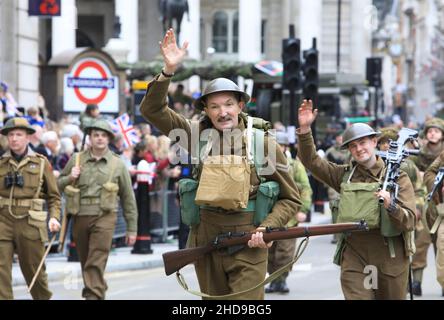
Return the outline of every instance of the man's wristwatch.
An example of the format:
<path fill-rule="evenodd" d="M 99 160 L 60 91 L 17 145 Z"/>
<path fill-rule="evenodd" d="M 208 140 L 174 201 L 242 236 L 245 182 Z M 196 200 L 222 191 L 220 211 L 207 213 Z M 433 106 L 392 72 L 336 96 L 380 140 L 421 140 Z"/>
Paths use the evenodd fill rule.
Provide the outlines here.
<path fill-rule="evenodd" d="M 163 69 L 162 68 L 161 72 L 164 77 L 169 78 L 173 77 L 174 75 L 174 73 L 170 74 L 165 73 Z"/>

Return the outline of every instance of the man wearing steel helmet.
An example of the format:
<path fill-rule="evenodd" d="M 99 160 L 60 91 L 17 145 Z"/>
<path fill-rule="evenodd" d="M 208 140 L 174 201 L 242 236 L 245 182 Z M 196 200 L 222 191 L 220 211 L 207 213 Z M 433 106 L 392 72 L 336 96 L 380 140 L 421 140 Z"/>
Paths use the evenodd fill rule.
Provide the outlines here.
<path fill-rule="evenodd" d="M 192 122 L 179 115 L 167 107 L 166 98 L 170 79 L 186 55 L 187 41 L 181 49 L 177 46 L 174 33 L 170 28 L 160 44 L 160 48 L 164 61 L 164 69 L 148 86 L 146 95 L 141 104 L 141 112 L 145 118 L 158 128 L 161 132 L 168 135 L 172 130 L 182 129 L 186 137 L 178 142 L 193 155 L 193 140 L 197 138 L 198 144 L 202 141 L 204 132 L 210 131 L 210 138 L 215 140 L 208 139 L 203 157 L 198 156 L 199 164 L 196 168 L 199 173 L 195 177 L 199 184 L 194 204 L 199 205 L 196 210 L 199 221 L 191 225 L 188 247 L 206 245 L 221 233 L 251 231 L 256 231 L 246 247 L 239 248 L 234 252 L 213 252 L 204 256 L 196 262 L 195 267 L 201 291 L 210 295 L 224 295 L 233 294 L 250 289 L 264 280 L 266 273 L 267 250 L 272 244 L 263 242 L 262 232 L 265 227 L 283 227 L 298 210 L 300 205 L 299 191 L 288 173 L 288 166 L 285 156 L 277 147 L 274 139 L 270 139 L 265 134 L 264 141 L 265 156 L 272 157 L 267 148 L 275 147 L 275 170 L 264 178 L 268 181 L 274 181 L 279 184 L 280 190 L 278 199 L 268 216 L 257 226 L 253 220 L 255 208 L 250 207 L 258 193 L 260 178 L 255 167 L 249 168 L 243 166 L 239 173 L 243 178 L 238 181 L 237 185 L 232 185 L 233 189 L 246 182 L 247 186 L 241 194 L 245 195 L 248 206 L 231 207 L 219 201 L 225 195 L 217 191 L 227 181 L 216 175 L 213 182 L 203 173 L 211 171 L 210 167 L 205 160 L 225 157 L 230 160 L 240 154 L 244 159 L 247 154 L 248 136 L 243 134 L 248 131 L 248 117 L 241 112 L 249 98 L 248 94 L 240 90 L 238 86 L 230 80 L 222 78 L 215 79 L 208 84 L 201 97 L 196 100 L 196 108 L 205 111 L 205 117 L 197 122 Z M 233 297 L 239 299 L 264 299 L 264 288 L 259 288 Z M 199 191 L 206 185 L 213 183 L 214 191 L 208 188 L 208 197 L 213 197 L 206 206 L 199 204 L 197 200 L 200 195 L 205 196 Z M 227 171 L 235 168 L 229 161 Z M 225 140 L 225 134 L 237 135 Z M 226 188 L 226 192 L 231 192 L 230 188 Z M 191 143 L 185 143 L 185 139 Z M 208 156 L 211 150 L 212 156 Z"/>
<path fill-rule="evenodd" d="M 416 240 L 417 249 L 412 261 L 413 277 L 413 293 L 418 296 L 422 296 L 422 286 L 423 272 L 427 265 L 427 252 L 432 242 L 436 256 L 437 249 L 436 240 L 436 233 L 432 235 L 429 233 L 432 223 L 424 218 L 432 217 L 437 215 L 436 208 L 434 205 L 428 207 L 428 212 L 419 222 L 417 227 Z M 424 132 L 425 144 L 421 146 L 419 155 L 412 157 L 412 159 L 419 169 L 422 176 L 444 149 L 444 121 L 439 118 L 431 118 L 425 122 Z M 444 294 L 444 286 L 442 291 Z"/>
<path fill-rule="evenodd" d="M 49 212 L 48 228 L 52 232 L 57 232 L 60 228 L 59 222 L 61 202 L 57 184 L 48 160 L 43 156 L 36 153 L 29 147 L 29 135 L 33 134 L 35 131 L 24 118 L 10 118 L 1 130 L 1 134 L 7 136 L 9 150 L 0 159 L 0 300 L 13 299 L 11 279 L 13 252 L 17 252 L 21 269 L 28 286 L 38 268 L 40 262 L 44 255 L 45 250 L 44 243 L 48 241 L 47 224 L 47 217 Z M 31 293 L 33 299 L 42 300 L 50 299 L 52 295 L 48 288 L 48 280 L 45 268 L 40 271 Z M 45 199 L 47 203 L 48 212 L 44 210 Z"/>
<path fill-rule="evenodd" d="M 312 101 L 304 100 L 298 112 L 299 126 L 298 132 L 300 157 L 303 164 L 317 178 L 341 193 L 338 214 L 338 222 L 346 222 L 343 220 L 365 218 L 369 225 L 371 231 L 344 235 L 339 240 L 334 262 L 341 266 L 341 284 L 345 299 L 405 299 L 408 280 L 408 254 L 411 254 L 411 246 L 403 240 L 415 228 L 415 199 L 413 187 L 407 175 L 402 171 L 398 180 L 399 188 L 398 199 L 394 200 L 389 192 L 379 189 L 384 177 L 385 165 L 382 159 L 375 154 L 379 132 L 374 131 L 370 126 L 362 123 L 355 123 L 344 132 L 342 146 L 350 151 L 352 158 L 352 164 L 338 165 L 321 158 L 316 154 L 310 127 L 317 115 L 317 110 L 313 110 Z M 383 206 L 378 203 L 379 197 L 383 199 Z"/>
<path fill-rule="evenodd" d="M 130 176 L 125 165 L 118 155 L 111 152 L 108 147 L 110 139 L 115 136 L 107 120 L 101 119 L 94 122 L 85 128 L 85 134 L 90 135 L 91 149 L 74 154 L 63 170 L 58 180 L 58 187 L 64 191 L 66 201 L 66 213 L 73 215 L 73 235 L 81 265 L 84 284 L 82 295 L 86 300 L 104 300 L 107 286 L 104 276 L 107 261 L 111 248 L 115 225 L 117 220 L 118 199 L 120 199 L 126 224 L 126 243 L 130 246 L 134 245 L 137 233 L 137 208 Z M 73 196 L 77 192 L 77 197 Z"/>

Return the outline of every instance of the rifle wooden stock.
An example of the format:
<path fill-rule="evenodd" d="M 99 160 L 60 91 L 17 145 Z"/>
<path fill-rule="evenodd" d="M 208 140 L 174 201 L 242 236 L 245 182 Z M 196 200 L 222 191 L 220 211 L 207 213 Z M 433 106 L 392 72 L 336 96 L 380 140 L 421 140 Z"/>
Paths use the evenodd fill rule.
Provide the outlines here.
<path fill-rule="evenodd" d="M 164 266 L 166 275 L 170 275 L 187 265 L 197 260 L 202 256 L 215 250 L 232 246 L 247 244 L 254 232 L 247 232 L 234 234 L 228 233 L 216 238 L 213 242 L 201 247 L 182 249 L 164 253 L 163 255 Z M 282 230 L 281 229 L 265 231 L 262 235 L 265 242 L 312 236 L 323 235 L 355 231 L 367 231 L 368 227 L 366 222 L 362 221 L 357 223 L 343 223 L 314 226 L 295 227 Z"/>

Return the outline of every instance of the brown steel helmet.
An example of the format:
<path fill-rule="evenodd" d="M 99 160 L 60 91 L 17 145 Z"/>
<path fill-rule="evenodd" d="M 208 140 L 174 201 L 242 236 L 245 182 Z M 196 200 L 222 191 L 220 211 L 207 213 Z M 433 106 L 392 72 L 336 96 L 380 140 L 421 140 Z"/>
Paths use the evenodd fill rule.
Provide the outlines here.
<path fill-rule="evenodd" d="M 381 133 L 381 134 L 378 138 L 378 143 L 383 143 L 388 141 L 389 140 L 397 140 L 398 138 L 398 129 L 394 127 L 386 127 L 380 129 Z"/>
<path fill-rule="evenodd" d="M 17 117 L 13 117 L 15 118 L 10 118 L 3 127 L 0 132 L 3 135 L 7 135 L 9 131 L 13 130 L 14 129 L 25 129 L 28 133 L 29 134 L 34 134 L 36 130 L 30 126 L 29 122 L 25 118 Z"/>
<path fill-rule="evenodd" d="M 427 135 L 427 131 L 431 128 L 437 128 L 442 131 L 442 132 L 444 136 L 444 120 L 443 120 L 439 118 L 433 118 L 427 121 L 426 121 L 424 129 L 424 134 Z"/>
<path fill-rule="evenodd" d="M 380 132 L 375 131 L 373 128 L 368 125 L 364 123 L 355 123 L 345 130 L 343 134 L 343 142 L 341 146 L 342 149 L 346 149 L 349 143 L 355 140 L 365 137 L 375 136 L 379 136 Z"/>
<path fill-rule="evenodd" d="M 241 90 L 234 82 L 228 79 L 224 78 L 216 78 L 209 83 L 204 90 L 202 96 L 197 99 L 194 104 L 197 109 L 202 110 L 204 109 L 207 97 L 211 94 L 221 92 L 232 92 L 240 94 L 240 99 L 246 103 L 250 100 L 250 96 L 246 93 Z"/>
<path fill-rule="evenodd" d="M 114 133 L 109 123 L 104 119 L 100 119 L 95 121 L 91 124 L 91 125 L 85 128 L 85 132 L 86 134 L 90 134 L 91 130 L 98 130 L 105 131 L 110 136 L 110 140 L 114 138 Z"/>

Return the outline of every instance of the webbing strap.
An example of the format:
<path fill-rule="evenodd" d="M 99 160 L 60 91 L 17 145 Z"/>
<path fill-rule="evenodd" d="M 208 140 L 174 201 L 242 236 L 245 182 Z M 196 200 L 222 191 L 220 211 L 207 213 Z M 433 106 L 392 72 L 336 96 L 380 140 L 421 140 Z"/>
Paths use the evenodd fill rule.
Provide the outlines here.
<path fill-rule="evenodd" d="M 284 273 L 289 271 L 291 267 L 301 256 L 307 247 L 309 240 L 306 236 L 298 246 L 294 259 L 276 271 L 261 282 L 253 287 L 249 289 L 234 293 L 225 295 L 221 295 L 215 296 L 189 289 L 188 285 L 186 283 L 185 278 L 181 275 L 179 271 L 176 272 L 176 276 L 177 280 L 184 290 L 191 294 L 209 299 L 218 300 L 222 300 L 236 297 L 252 291 L 264 286 L 270 282 L 277 279 Z"/>

